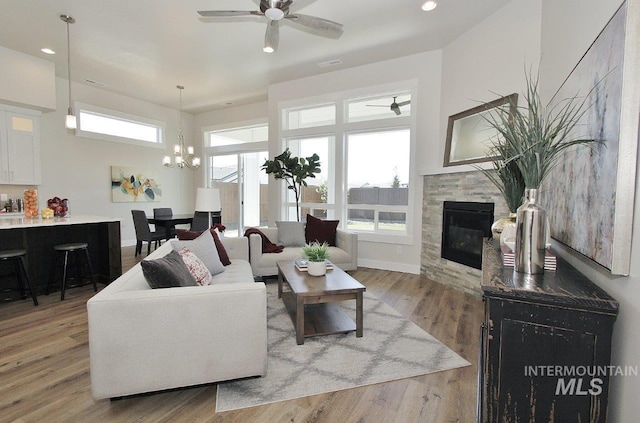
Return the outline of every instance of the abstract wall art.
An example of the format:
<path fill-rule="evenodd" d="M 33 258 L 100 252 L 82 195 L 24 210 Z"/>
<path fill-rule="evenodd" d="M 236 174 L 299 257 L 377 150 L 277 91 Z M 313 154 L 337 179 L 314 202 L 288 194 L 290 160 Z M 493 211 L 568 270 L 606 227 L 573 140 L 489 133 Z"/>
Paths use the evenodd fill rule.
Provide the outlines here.
<path fill-rule="evenodd" d="M 162 197 L 162 189 L 154 170 L 136 168 L 132 167 L 115 166 L 111 166 L 111 186 L 112 202 L 149 202 L 160 201 Z"/>
<path fill-rule="evenodd" d="M 567 150 L 543 187 L 543 202 L 550 220 L 551 236 L 616 274 L 629 275 L 638 135 L 638 111 L 640 107 L 640 84 L 637 73 L 639 41 L 629 32 L 637 30 L 631 25 L 637 25 L 638 17 L 632 17 L 625 2 L 593 43 L 550 102 L 550 106 L 558 105 L 569 98 L 586 96 L 587 111 L 571 135 L 571 139 L 596 139 L 605 141 L 592 147 L 582 146 Z"/>

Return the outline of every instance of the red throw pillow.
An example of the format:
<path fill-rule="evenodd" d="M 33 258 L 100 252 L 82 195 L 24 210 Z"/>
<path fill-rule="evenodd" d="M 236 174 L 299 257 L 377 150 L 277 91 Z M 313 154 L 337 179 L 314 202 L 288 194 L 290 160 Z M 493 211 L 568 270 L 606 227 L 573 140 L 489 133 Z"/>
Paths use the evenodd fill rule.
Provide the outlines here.
<path fill-rule="evenodd" d="M 305 229 L 305 239 L 307 243 L 315 241 L 321 243 L 326 242 L 331 246 L 336 246 L 336 230 L 340 220 L 325 220 L 317 218 L 307 213 L 307 217 Z"/>
<path fill-rule="evenodd" d="M 210 229 L 211 233 L 222 264 L 226 266 L 231 264 L 231 262 L 225 248 L 220 239 L 217 232 L 215 230 L 215 226 Z M 183 229 L 176 229 L 176 234 L 179 240 L 193 240 L 197 238 L 204 231 L 191 231 Z"/>

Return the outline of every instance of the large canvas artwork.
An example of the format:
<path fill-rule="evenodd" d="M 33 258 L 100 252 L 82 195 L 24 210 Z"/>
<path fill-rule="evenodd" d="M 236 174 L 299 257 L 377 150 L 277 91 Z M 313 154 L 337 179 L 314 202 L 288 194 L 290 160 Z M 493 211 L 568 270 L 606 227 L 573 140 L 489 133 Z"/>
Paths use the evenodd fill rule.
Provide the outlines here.
<path fill-rule="evenodd" d="M 135 168 L 131 167 L 111 166 L 111 184 L 112 202 L 147 202 L 160 201 L 162 197 L 162 191 L 161 186 L 153 170 Z"/>
<path fill-rule="evenodd" d="M 627 6 L 626 2 L 616 13 L 583 57 L 551 101 L 551 105 L 560 103 L 565 99 L 577 96 L 588 96 L 586 103 L 589 107 L 582 120 L 573 131 L 571 139 L 586 138 L 604 140 L 604 142 L 592 148 L 580 146 L 566 153 L 543 187 L 544 204 L 549 217 L 552 237 L 581 253 L 616 274 L 628 274 L 630 263 L 630 241 L 633 212 L 633 199 L 635 183 L 635 167 L 638 136 L 638 114 L 634 119 L 628 119 L 628 109 L 635 110 L 640 99 L 629 98 L 629 80 L 637 76 L 629 75 L 628 59 Z"/>

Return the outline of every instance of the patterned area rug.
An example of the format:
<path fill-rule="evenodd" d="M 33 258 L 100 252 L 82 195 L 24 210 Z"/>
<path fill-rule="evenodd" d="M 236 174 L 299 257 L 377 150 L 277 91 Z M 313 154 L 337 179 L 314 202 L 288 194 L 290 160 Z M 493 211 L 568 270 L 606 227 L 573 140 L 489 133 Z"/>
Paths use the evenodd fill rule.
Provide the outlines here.
<path fill-rule="evenodd" d="M 365 292 L 364 301 L 364 337 L 358 338 L 353 333 L 306 338 L 303 345 L 296 344 L 294 327 L 282 301 L 277 298 L 277 283 L 271 282 L 267 284 L 268 329 L 268 371 L 265 377 L 218 383 L 216 407 L 217 412 L 238 409 L 350 388 L 416 376 L 470 365 L 471 364 L 374 296 Z M 355 320 L 355 301 L 340 303 L 351 317 Z"/>

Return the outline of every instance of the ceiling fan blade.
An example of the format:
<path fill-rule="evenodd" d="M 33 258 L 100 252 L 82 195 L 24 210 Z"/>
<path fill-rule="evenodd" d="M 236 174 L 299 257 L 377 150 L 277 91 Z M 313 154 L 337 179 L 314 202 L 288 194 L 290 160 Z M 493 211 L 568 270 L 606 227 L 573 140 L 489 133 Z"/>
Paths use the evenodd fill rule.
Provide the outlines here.
<path fill-rule="evenodd" d="M 365 105 L 368 107 L 382 107 L 386 108 L 390 106 L 384 105 Z"/>
<path fill-rule="evenodd" d="M 343 25 L 332 21 L 312 16 L 300 14 L 299 13 L 286 15 L 285 18 L 291 21 L 307 27 L 316 30 L 329 37 L 338 38 L 343 34 Z"/>
<path fill-rule="evenodd" d="M 412 102 L 409 100 L 405 101 L 402 102 L 396 104 L 400 107 L 410 104 Z"/>
<path fill-rule="evenodd" d="M 226 10 L 228 11 L 222 10 L 213 10 L 211 11 L 198 11 L 197 13 L 203 17 L 224 17 L 245 16 L 249 16 L 253 15 L 262 16 L 264 13 L 257 11 L 244 11 Z"/>
<path fill-rule="evenodd" d="M 265 35 L 265 43 L 264 52 L 274 52 L 277 50 L 279 42 L 279 21 L 273 20 L 268 23 Z"/>

